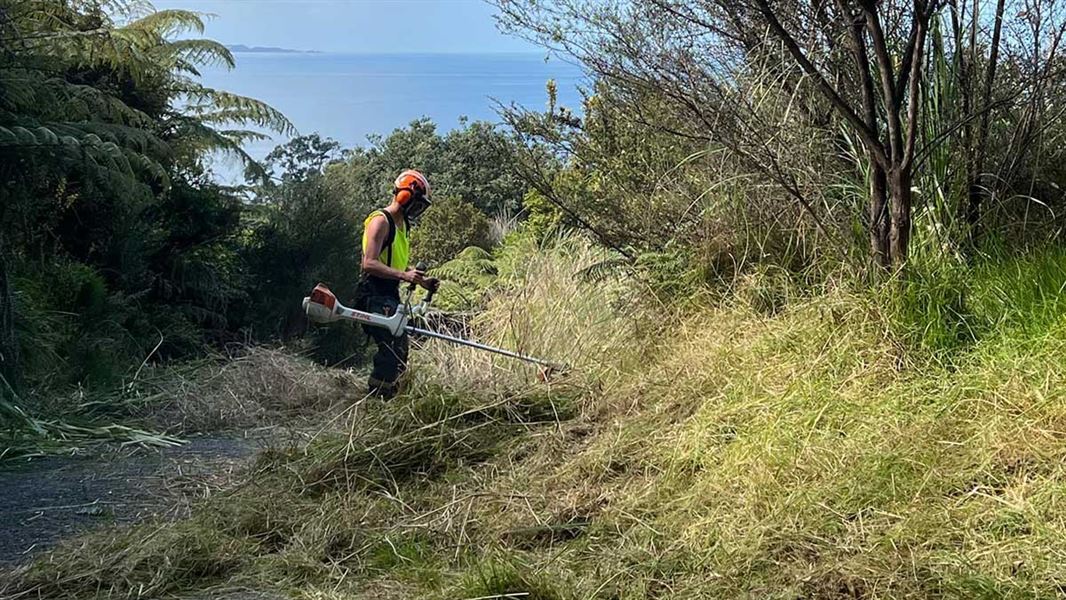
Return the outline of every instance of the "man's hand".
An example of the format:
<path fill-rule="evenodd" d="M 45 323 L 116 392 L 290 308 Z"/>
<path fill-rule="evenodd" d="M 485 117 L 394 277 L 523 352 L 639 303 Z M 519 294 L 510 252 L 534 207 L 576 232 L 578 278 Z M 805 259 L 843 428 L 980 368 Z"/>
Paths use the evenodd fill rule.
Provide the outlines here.
<path fill-rule="evenodd" d="M 403 273 L 403 281 L 413 284 L 425 287 L 425 280 L 426 282 L 425 272 L 417 269 L 410 269 Z"/>
<path fill-rule="evenodd" d="M 427 290 L 432 292 L 436 292 L 440 285 L 440 279 L 433 277 L 425 277 L 421 285 Z"/>

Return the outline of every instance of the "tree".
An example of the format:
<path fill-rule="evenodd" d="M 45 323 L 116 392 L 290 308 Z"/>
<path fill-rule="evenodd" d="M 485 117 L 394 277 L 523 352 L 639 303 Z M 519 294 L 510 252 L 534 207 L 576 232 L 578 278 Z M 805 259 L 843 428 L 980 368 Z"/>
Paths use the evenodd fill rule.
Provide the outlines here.
<path fill-rule="evenodd" d="M 514 106 L 506 108 L 502 115 L 517 137 L 517 158 L 511 167 L 537 194 L 525 197 L 525 214 L 538 212 L 537 203 L 550 203 L 558 213 L 552 220 L 590 232 L 602 244 L 630 258 L 643 251 L 659 251 L 669 239 L 689 237 L 700 223 L 693 199 L 698 199 L 706 180 L 689 167 L 695 157 L 703 155 L 704 145 L 670 133 L 679 125 L 675 116 L 656 94 L 627 90 L 600 80 L 584 104 L 584 117 L 578 120 L 568 108 L 556 105 L 554 85 L 548 82 L 548 111 L 541 113 Z"/>
<path fill-rule="evenodd" d="M 201 159 L 211 150 L 237 154 L 253 172 L 263 171 L 241 148 L 242 142 L 263 136 L 249 127 L 291 133 L 292 127 L 280 113 L 258 101 L 200 85 L 197 68 L 207 64 L 234 65 L 232 53 L 216 41 L 191 38 L 204 30 L 198 14 L 177 10 L 153 11 L 147 2 L 106 1 L 0 0 L 0 182 L 0 251 L 4 256 L 0 277 L 18 293 L 0 298 L 7 318 L 0 319 L 0 339 L 17 348 L 21 343 L 45 344 L 60 361 L 80 353 L 88 356 L 121 345 L 140 362 L 155 344 L 159 333 L 150 315 L 184 320 L 167 333 L 168 340 L 179 338 L 185 325 L 195 339 L 224 323 L 225 299 L 235 296 L 226 269 L 240 208 L 230 192 L 202 181 Z M 11 342 L 20 324 L 43 328 L 53 326 L 19 314 L 49 308 L 39 305 L 76 290 L 40 292 L 48 272 L 60 281 L 87 282 L 106 297 L 109 319 L 65 318 L 61 329 Z M 78 369 L 71 365 L 66 371 L 76 380 Z"/>
<path fill-rule="evenodd" d="M 871 255 L 879 265 L 901 264 L 906 260 L 911 231 L 912 195 L 920 117 L 920 79 L 929 25 L 939 9 L 939 0 L 805 2 L 768 0 L 691 2 L 647 0 L 621 4 L 566 0 L 544 3 L 531 0 L 498 0 L 504 25 L 546 45 L 578 57 L 598 75 L 620 88 L 658 93 L 690 122 L 672 131 L 679 137 L 721 144 L 776 183 L 820 224 L 820 217 L 800 185 L 785 148 L 776 147 L 762 104 L 791 96 L 810 127 L 830 131 L 841 122 L 865 148 L 869 186 L 868 221 Z"/>
<path fill-rule="evenodd" d="M 392 182 L 401 171 L 410 168 L 418 169 L 430 178 L 434 197 L 456 197 L 476 207 L 489 216 L 513 214 L 519 210 L 521 199 L 525 191 L 525 183 L 515 175 L 514 163 L 517 150 L 512 139 L 488 123 L 474 121 L 441 137 L 432 121 L 421 118 L 385 136 L 370 136 L 369 145 L 347 151 L 343 162 L 331 165 L 326 170 L 328 184 L 366 212 L 382 206 L 391 196 Z"/>
<path fill-rule="evenodd" d="M 473 205 L 486 215 L 503 217 L 517 215 L 521 209 L 521 200 L 526 190 L 526 183 L 517 176 L 515 165 L 516 149 L 510 137 L 502 134 L 498 128 L 487 122 L 477 121 L 451 131 L 442 140 L 442 163 L 434 181 L 436 188 L 449 196 L 453 196 Z"/>
<path fill-rule="evenodd" d="M 331 138 L 323 138 L 317 133 L 297 137 L 284 144 L 278 146 L 265 157 L 264 163 L 271 178 L 278 179 L 282 182 L 298 181 L 322 174 L 327 165 L 340 159 L 341 155 L 339 143 Z M 274 172 L 275 167 L 281 169 L 280 176 Z"/>
<path fill-rule="evenodd" d="M 412 121 L 407 127 L 396 129 L 388 137 L 370 136 L 368 146 L 355 148 L 347 152 L 343 163 L 329 165 L 325 172 L 328 185 L 355 205 L 360 212 L 368 212 L 387 203 L 391 195 L 392 184 L 398 174 L 408 168 L 418 169 L 430 177 L 431 182 L 435 182 L 435 174 L 440 171 L 442 142 L 433 122 L 428 119 Z M 435 194 L 441 191 L 438 187 L 434 187 Z"/>
<path fill-rule="evenodd" d="M 343 299 L 353 297 L 360 273 L 360 235 L 362 223 L 361 211 L 334 186 L 328 185 L 323 169 L 336 149 L 335 142 L 314 136 L 294 139 L 272 151 L 270 163 L 282 162 L 285 169 L 278 183 L 270 182 L 257 188 L 257 206 L 247 214 L 251 219 L 249 236 L 243 249 L 244 263 L 247 267 L 249 303 L 244 320 L 259 337 L 277 337 L 287 339 L 301 333 L 306 323 L 298 300 L 318 282 L 328 283 Z"/>
<path fill-rule="evenodd" d="M 1061 146 L 1054 138 L 1052 121 L 1058 121 L 1063 112 L 1058 100 L 1066 74 L 1060 67 L 1062 43 L 1066 34 L 1066 17 L 1062 3 L 1025 0 L 965 3 L 947 0 L 949 25 L 934 49 L 934 56 L 942 55 L 958 101 L 944 110 L 952 121 L 961 125 L 943 133 L 958 150 L 955 157 L 963 166 L 962 197 L 957 201 L 955 215 L 962 224 L 957 229 L 966 236 L 973 250 L 980 240 L 987 211 L 1000 194 L 1017 188 L 1027 199 L 1040 187 Z M 1026 167 L 1041 164 L 1043 168 L 1031 169 Z"/>

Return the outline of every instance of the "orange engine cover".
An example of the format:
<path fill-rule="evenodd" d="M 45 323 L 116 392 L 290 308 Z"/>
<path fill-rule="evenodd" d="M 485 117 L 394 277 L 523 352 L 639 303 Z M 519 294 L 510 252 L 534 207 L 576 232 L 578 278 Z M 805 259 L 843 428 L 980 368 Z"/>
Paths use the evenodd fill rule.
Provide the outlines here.
<path fill-rule="evenodd" d="M 321 305 L 333 310 L 337 301 L 336 295 L 323 284 L 318 284 L 311 293 L 310 300 L 313 303 Z"/>

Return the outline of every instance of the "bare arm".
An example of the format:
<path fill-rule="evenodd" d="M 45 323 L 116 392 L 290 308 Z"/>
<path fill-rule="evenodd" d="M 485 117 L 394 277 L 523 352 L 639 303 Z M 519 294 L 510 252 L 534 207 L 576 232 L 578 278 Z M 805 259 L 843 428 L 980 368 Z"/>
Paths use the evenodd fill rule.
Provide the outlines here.
<path fill-rule="evenodd" d="M 384 264 L 380 259 L 381 250 L 388 236 L 388 225 L 386 217 L 380 216 L 371 220 L 367 233 L 367 246 L 362 258 L 362 270 L 367 274 L 386 279 L 395 280 L 419 284 L 423 283 L 424 273 L 416 270 L 401 271 Z"/>

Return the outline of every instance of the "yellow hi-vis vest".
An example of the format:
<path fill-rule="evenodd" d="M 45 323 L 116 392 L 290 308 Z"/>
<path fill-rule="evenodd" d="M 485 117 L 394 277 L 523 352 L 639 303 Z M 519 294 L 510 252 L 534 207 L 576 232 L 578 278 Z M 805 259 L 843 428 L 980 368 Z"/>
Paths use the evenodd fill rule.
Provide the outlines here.
<path fill-rule="evenodd" d="M 362 241 L 362 250 L 365 255 L 368 245 L 368 236 L 369 226 L 373 219 L 382 217 L 387 220 L 389 227 L 389 232 L 378 257 L 381 262 L 394 269 L 406 271 L 408 266 L 410 249 L 406 226 L 401 227 L 396 224 L 390 214 L 383 210 L 375 210 L 364 220 L 364 229 Z"/>

